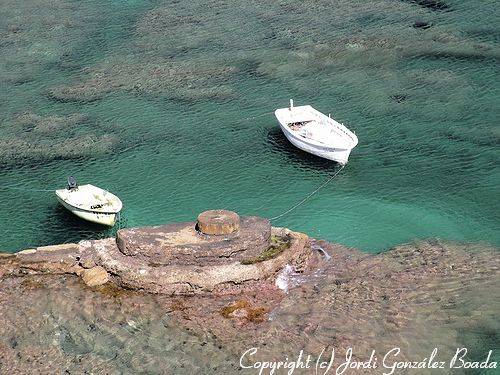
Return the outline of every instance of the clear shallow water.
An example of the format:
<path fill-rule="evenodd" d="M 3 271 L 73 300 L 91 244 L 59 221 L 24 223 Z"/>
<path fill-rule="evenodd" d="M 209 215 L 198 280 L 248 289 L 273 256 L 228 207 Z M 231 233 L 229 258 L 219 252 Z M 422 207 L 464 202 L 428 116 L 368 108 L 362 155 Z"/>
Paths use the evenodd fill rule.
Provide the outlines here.
<path fill-rule="evenodd" d="M 2 229 L 0 248 L 13 251 L 32 246 L 112 235 L 110 231 L 81 222 L 59 207 L 52 192 L 30 190 L 63 187 L 67 174 L 74 174 L 81 183 L 92 183 L 115 192 L 125 203 L 122 226 L 139 226 L 194 219 L 201 210 L 226 207 L 245 215 L 275 216 L 305 196 L 333 174 L 338 166 L 298 151 L 282 135 L 271 112 L 294 98 L 297 105 L 309 103 L 346 124 L 361 139 L 348 165 L 338 178 L 303 206 L 274 223 L 373 253 L 410 240 L 430 237 L 500 244 L 498 190 L 500 176 L 498 147 L 499 141 L 500 48 L 498 28 L 494 22 L 500 10 L 497 1 L 449 1 L 447 9 L 433 10 L 409 1 L 339 1 L 334 4 L 315 2 L 198 2 L 182 3 L 151 1 L 109 2 L 1 2 L 0 11 L 0 221 Z M 411 27 L 419 19 L 433 24 L 427 30 Z M 74 124 L 63 117 L 77 113 L 84 117 Z"/>
<path fill-rule="evenodd" d="M 281 283 L 289 288 L 286 294 L 273 288 L 265 281 L 237 295 L 194 296 L 183 298 L 132 292 L 107 285 L 95 288 L 85 287 L 77 277 L 68 275 L 28 275 L 0 278 L 0 373 L 15 373 L 52 373 L 138 374 L 258 374 L 259 370 L 240 370 L 239 358 L 248 348 L 257 347 L 260 351 L 242 363 L 258 361 L 294 360 L 301 350 L 315 359 L 324 351 L 336 350 L 335 362 L 329 374 L 333 374 L 343 361 L 346 350 L 353 347 L 355 359 L 366 361 L 374 349 L 378 360 L 378 369 L 343 372 L 350 374 L 379 374 L 388 373 L 382 362 L 385 353 L 396 347 L 402 348 L 400 354 L 385 361 L 389 366 L 395 361 L 427 361 L 433 349 L 438 348 L 434 361 L 446 361 L 445 368 L 436 371 L 423 368 L 413 371 L 397 370 L 394 374 L 497 374 L 499 369 L 481 370 L 448 367 L 457 348 L 468 348 L 467 361 L 484 362 L 489 351 L 493 351 L 490 361 L 499 361 L 500 260 L 497 249 L 482 246 L 447 244 L 435 240 L 395 248 L 381 254 L 369 256 L 355 250 L 325 243 L 315 243 L 331 255 L 331 261 L 313 260 L 310 269 L 302 273 L 287 272 L 281 274 Z M 315 369 L 298 369 L 294 374 L 315 374 Z M 9 265 L 0 258 L 0 273 Z"/>

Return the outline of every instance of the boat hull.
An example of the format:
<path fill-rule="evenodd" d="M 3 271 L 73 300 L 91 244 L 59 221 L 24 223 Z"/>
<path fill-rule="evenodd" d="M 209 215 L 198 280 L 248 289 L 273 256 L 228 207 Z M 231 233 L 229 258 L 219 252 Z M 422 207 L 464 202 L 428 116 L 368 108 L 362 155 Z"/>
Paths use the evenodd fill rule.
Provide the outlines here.
<path fill-rule="evenodd" d="M 69 204 L 63 200 L 58 196 L 57 197 L 59 203 L 75 215 L 87 221 L 102 225 L 109 226 L 114 226 L 117 217 L 117 213 L 110 213 L 94 212 L 80 209 Z"/>
<path fill-rule="evenodd" d="M 295 146 L 300 149 L 311 154 L 334 161 L 343 165 L 347 163 L 351 152 L 358 142 L 357 136 L 346 127 L 329 116 L 326 116 L 309 105 L 294 107 L 291 99 L 289 108 L 280 108 L 275 111 L 275 115 L 283 132 L 288 140 Z"/>
<path fill-rule="evenodd" d="M 343 165 L 347 164 L 352 148 L 349 149 L 335 148 L 324 146 L 313 145 L 300 137 L 301 136 L 296 136 L 287 129 L 284 125 L 280 123 L 280 127 L 287 139 L 295 146 L 300 149 L 304 151 L 315 155 L 319 157 L 325 158 L 339 163 Z"/>

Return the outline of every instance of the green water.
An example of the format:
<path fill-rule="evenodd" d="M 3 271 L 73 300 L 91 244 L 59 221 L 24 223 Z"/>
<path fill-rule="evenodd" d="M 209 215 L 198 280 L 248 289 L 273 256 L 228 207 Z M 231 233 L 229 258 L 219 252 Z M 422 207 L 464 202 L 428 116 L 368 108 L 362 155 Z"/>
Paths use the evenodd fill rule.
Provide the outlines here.
<path fill-rule="evenodd" d="M 345 170 L 306 204 L 273 223 L 374 253 L 406 241 L 431 237 L 500 244 L 499 223 L 500 64 L 499 2 L 493 1 L 469 1 L 447 0 L 448 9 L 431 9 L 410 1 L 203 1 L 8 1 L 0 3 L 0 249 L 13 251 L 32 246 L 108 236 L 114 232 L 75 219 L 57 204 L 54 194 L 43 190 L 64 186 L 66 176 L 73 173 L 81 183 L 92 183 L 116 193 L 124 203 L 121 226 L 139 226 L 194 219 L 201 210 L 226 207 L 245 215 L 277 216 L 328 179 L 339 166 L 294 149 L 280 132 L 272 112 L 294 98 L 296 105 L 309 104 L 345 123 L 360 139 Z M 84 121 L 50 130 L 33 130 L 36 120 L 18 120 L 25 113 L 43 117 L 83 114 Z M 86 95 L 69 98 L 50 94 L 56 87 L 83 87 Z M 418 19 L 432 24 L 426 29 L 411 27 Z"/>

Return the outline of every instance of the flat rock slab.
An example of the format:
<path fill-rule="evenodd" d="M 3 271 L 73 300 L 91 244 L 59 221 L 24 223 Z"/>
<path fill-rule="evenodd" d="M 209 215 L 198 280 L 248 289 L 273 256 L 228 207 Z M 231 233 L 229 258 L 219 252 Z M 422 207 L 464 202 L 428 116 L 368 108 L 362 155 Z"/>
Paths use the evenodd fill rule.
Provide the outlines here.
<path fill-rule="evenodd" d="M 81 256 L 81 249 L 78 244 L 70 243 L 57 245 L 45 246 L 21 251 L 15 254 L 15 257 L 19 264 L 16 272 L 33 273 L 46 273 L 50 274 L 73 273 L 77 273 L 79 268 L 78 262 Z"/>
<path fill-rule="evenodd" d="M 129 256 L 120 251 L 114 239 L 108 239 L 79 242 L 85 253 L 94 253 L 96 257 L 96 262 L 106 270 L 108 274 L 113 275 L 114 281 L 123 287 L 130 289 L 146 291 L 152 293 L 175 295 L 188 295 L 211 292 L 217 292 L 224 293 L 225 290 L 250 281 L 263 280 L 274 276 L 288 264 L 292 265 L 299 269 L 306 263 L 312 253 L 308 236 L 298 233 L 279 228 L 274 230 L 274 234 L 281 236 L 290 236 L 290 246 L 278 255 L 270 259 L 252 264 L 243 264 L 237 260 L 215 263 L 199 259 L 194 264 L 156 265 L 146 262 L 140 257 Z"/>
<path fill-rule="evenodd" d="M 195 223 L 184 223 L 119 231 L 118 240 L 111 238 L 91 241 L 85 240 L 75 244 L 66 244 L 29 249 L 13 255 L 1 256 L 0 261 L 0 278 L 12 276 L 43 274 L 74 274 L 81 277 L 84 283 L 95 288 L 109 282 L 125 288 L 152 293 L 175 295 L 189 295 L 209 293 L 224 294 L 240 293 L 242 288 L 253 287 L 263 282 L 272 284 L 276 276 L 286 265 L 291 265 L 297 270 L 303 270 L 312 255 L 310 240 L 306 235 L 290 231 L 284 228 L 271 228 L 269 220 L 256 217 L 245 217 L 240 220 L 240 231 L 226 235 L 205 235 L 195 230 Z"/>
<path fill-rule="evenodd" d="M 207 235 L 197 231 L 195 222 L 171 224 L 152 227 L 125 229 L 119 230 L 117 234 L 117 244 L 120 251 L 125 255 L 139 258 L 151 265 L 189 265 L 203 263 L 212 263 L 216 264 L 229 263 L 260 254 L 270 246 L 271 226 L 269 220 L 257 217 L 242 217 L 240 221 L 239 230 L 230 234 L 220 235 Z"/>

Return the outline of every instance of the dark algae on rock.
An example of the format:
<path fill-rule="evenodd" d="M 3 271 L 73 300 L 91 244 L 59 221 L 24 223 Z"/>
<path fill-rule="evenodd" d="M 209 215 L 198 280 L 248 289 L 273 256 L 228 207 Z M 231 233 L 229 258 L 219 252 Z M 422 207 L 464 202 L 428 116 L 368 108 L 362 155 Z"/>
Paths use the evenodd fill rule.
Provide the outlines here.
<path fill-rule="evenodd" d="M 243 300 L 238 300 L 226 306 L 221 309 L 221 315 L 227 319 L 236 317 L 244 320 L 247 322 L 258 323 L 262 323 L 265 319 L 265 315 L 268 310 L 264 307 L 257 307 L 253 306 L 249 301 L 242 299 Z"/>
<path fill-rule="evenodd" d="M 292 240 L 290 236 L 286 236 L 282 237 L 275 235 L 271 237 L 271 243 L 269 247 L 264 251 L 260 254 L 252 258 L 242 259 L 241 263 L 246 265 L 260 262 L 274 258 L 291 246 L 291 242 Z"/>
<path fill-rule="evenodd" d="M 438 0 L 402 0 L 404 1 L 416 4 L 424 8 L 434 11 L 446 11 L 450 10 L 450 6 L 444 1 Z"/>

